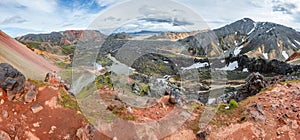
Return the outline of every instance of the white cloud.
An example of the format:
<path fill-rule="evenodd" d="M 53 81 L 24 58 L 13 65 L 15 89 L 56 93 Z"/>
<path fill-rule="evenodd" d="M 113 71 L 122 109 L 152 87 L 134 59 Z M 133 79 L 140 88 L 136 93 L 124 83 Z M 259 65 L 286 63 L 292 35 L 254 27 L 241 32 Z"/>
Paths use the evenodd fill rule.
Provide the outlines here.
<path fill-rule="evenodd" d="M 98 4 L 102 6 L 108 6 L 113 5 L 124 2 L 124 0 L 97 0 Z"/>
<path fill-rule="evenodd" d="M 205 24 L 205 22 L 212 28 L 220 27 L 245 17 L 249 17 L 256 21 L 267 21 L 282 24 L 300 30 L 300 5 L 299 0 L 217 0 L 174 0 L 172 1 L 184 6 L 193 11 L 205 20 L 195 20 L 197 16 L 183 13 L 182 7 L 178 6 L 175 8 L 171 6 L 169 1 L 165 0 L 163 1 L 153 0 L 158 2 L 143 0 L 136 0 L 132 4 L 114 11 L 104 18 L 103 30 L 110 31 L 109 27 L 113 27 L 114 24 L 119 24 L 121 25 L 127 23 L 128 29 L 135 30 L 130 26 L 139 26 L 134 29 L 140 28 L 159 29 L 169 29 L 174 28 L 174 30 L 180 29 L 178 27 L 174 27 L 170 24 L 166 23 L 153 23 L 153 25 L 149 24 L 149 22 L 141 22 L 134 25 L 128 26 L 129 19 L 132 18 L 132 9 L 137 9 L 140 5 L 139 14 L 140 18 L 163 18 L 170 19 L 171 15 L 168 14 L 168 9 L 159 9 L 160 7 L 169 6 L 169 10 L 173 8 L 172 14 L 183 15 L 185 18 L 176 18 L 186 22 L 182 23 L 197 23 Z M 16 30 L 20 29 L 17 35 L 22 35 L 30 31 L 35 32 L 47 32 L 64 30 L 69 29 L 85 29 L 100 16 L 107 11 L 124 4 L 127 0 L 91 0 L 91 3 L 96 2 L 103 7 L 109 7 L 101 13 L 93 12 L 89 12 L 88 6 L 74 6 L 74 10 L 59 4 L 59 0 L 0 0 L 0 29 L 8 29 L 16 35 Z M 151 7 L 151 4 L 156 4 L 157 8 Z M 174 18 L 170 20 L 175 21 Z M 288 7 L 293 7 L 289 9 Z"/>
<path fill-rule="evenodd" d="M 299 11 L 300 5 L 299 0 L 212 0 L 208 1 L 202 0 L 177 0 L 178 2 L 187 6 L 196 11 L 199 15 L 205 19 L 208 23 L 211 28 L 215 28 L 220 27 L 226 24 L 228 24 L 242 18 L 247 17 L 251 18 L 256 21 L 266 21 L 273 22 L 277 23 L 296 28 L 296 27 L 300 27 L 300 23 L 295 21 L 297 15 L 296 11 Z M 279 3 L 284 3 L 282 2 L 296 4 L 296 8 L 292 10 L 292 14 L 285 14 L 281 12 L 274 12 L 272 7 Z"/>

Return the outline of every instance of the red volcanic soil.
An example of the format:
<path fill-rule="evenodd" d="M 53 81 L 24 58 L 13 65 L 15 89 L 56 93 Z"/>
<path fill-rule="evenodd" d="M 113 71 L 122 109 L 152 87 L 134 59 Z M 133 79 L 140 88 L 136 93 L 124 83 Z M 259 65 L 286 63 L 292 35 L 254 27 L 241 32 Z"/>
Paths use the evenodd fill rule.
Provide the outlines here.
<path fill-rule="evenodd" d="M 2 31 L 0 31 L 0 63 L 9 63 L 23 73 L 27 78 L 38 79 L 43 79 L 46 73 L 52 70 L 58 71 L 59 69 L 55 66 L 40 56 L 36 54 L 29 49 L 24 45 L 7 35 Z"/>
<path fill-rule="evenodd" d="M 212 120 L 208 125 L 198 129 L 199 121 L 201 116 L 201 112 L 194 112 L 194 117 L 187 121 L 185 125 L 164 140 L 183 139 L 196 139 L 196 137 L 193 138 L 193 131 L 197 133 L 198 131 L 201 139 L 218 140 L 239 140 L 262 139 L 299 140 L 300 138 L 300 82 L 294 82 L 292 83 L 288 83 L 276 84 L 260 93 L 243 101 L 238 103 L 240 107 L 229 110 L 224 109 L 225 106 L 220 106 L 215 115 L 211 116 Z M 192 138 L 186 138 L 190 136 Z"/>
<path fill-rule="evenodd" d="M 82 128 L 87 125 L 87 122 L 83 115 L 80 112 L 73 109 L 67 109 L 62 107 L 56 103 L 59 94 L 58 90 L 56 90 L 50 87 L 43 87 L 42 89 L 41 87 L 37 96 L 37 101 L 31 103 L 25 104 L 22 102 L 10 102 L 5 100 L 4 104 L 0 105 L 0 129 L 8 133 L 12 139 L 17 138 L 22 140 L 25 139 L 32 139 L 37 138 L 42 140 L 55 139 L 67 139 L 74 140 L 78 139 L 76 136 L 77 129 Z M 36 113 L 31 112 L 31 107 L 37 104 L 43 106 L 42 110 Z M 103 140 L 110 139 L 105 136 L 97 132 L 94 134 L 94 138 Z M 4 117 L 1 112 L 4 110 L 8 112 L 8 117 Z"/>

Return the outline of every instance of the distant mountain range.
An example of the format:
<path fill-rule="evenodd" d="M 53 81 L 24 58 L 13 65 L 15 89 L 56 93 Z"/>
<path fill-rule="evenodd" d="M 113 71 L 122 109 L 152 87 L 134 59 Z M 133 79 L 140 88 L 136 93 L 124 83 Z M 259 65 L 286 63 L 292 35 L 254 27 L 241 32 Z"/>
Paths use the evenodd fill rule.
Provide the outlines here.
<path fill-rule="evenodd" d="M 69 45 L 73 45 L 79 42 L 84 42 L 91 41 L 95 42 L 100 41 L 106 37 L 107 36 L 103 34 L 98 31 L 92 30 L 68 30 L 59 32 L 54 32 L 47 34 L 29 34 L 24 36 L 18 37 L 16 39 L 21 42 L 48 42 L 53 44 L 62 46 Z"/>
<path fill-rule="evenodd" d="M 248 18 L 245 18 L 220 28 L 208 31 L 203 31 L 179 33 L 154 31 L 149 31 L 145 30 L 138 32 L 114 34 L 111 38 L 119 40 L 127 40 L 132 39 L 131 36 L 136 35 L 149 35 L 153 34 L 153 36 L 148 39 L 167 40 L 177 40 L 190 51 L 192 50 L 197 56 L 218 56 L 225 53 L 225 55 L 240 55 L 245 54 L 250 57 L 254 57 L 268 59 L 275 59 L 284 61 L 297 52 L 300 48 L 300 33 L 293 29 L 279 24 L 267 22 L 256 22 Z M 19 41 L 24 42 L 50 42 L 53 44 L 61 46 L 69 45 L 73 45 L 80 41 L 81 42 L 91 41 L 94 42 L 100 41 L 107 37 L 107 36 L 98 31 L 84 30 L 67 30 L 69 31 L 55 32 L 47 34 L 30 34 L 15 38 Z M 119 48 L 118 46 L 114 46 L 114 48 Z"/>

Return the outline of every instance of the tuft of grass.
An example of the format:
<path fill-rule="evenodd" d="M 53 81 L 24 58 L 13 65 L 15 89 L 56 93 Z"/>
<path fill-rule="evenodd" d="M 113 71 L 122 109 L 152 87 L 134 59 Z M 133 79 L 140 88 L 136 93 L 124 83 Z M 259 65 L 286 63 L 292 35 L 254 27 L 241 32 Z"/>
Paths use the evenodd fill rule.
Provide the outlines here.
<path fill-rule="evenodd" d="M 136 116 L 130 115 L 128 115 L 124 117 L 124 120 L 136 120 Z"/>
<path fill-rule="evenodd" d="M 237 102 L 233 99 L 232 98 L 229 102 L 229 105 L 230 109 L 237 108 L 239 107 Z"/>

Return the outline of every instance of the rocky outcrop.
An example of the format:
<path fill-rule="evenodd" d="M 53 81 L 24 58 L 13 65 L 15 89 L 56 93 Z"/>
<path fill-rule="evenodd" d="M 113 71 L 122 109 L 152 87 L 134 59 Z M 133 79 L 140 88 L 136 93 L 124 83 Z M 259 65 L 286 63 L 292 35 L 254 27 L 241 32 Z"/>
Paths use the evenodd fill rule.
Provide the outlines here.
<path fill-rule="evenodd" d="M 28 103 L 36 100 L 36 95 L 37 97 L 38 90 L 35 84 L 30 83 L 32 82 L 26 81 L 26 80 L 24 75 L 10 65 L 5 63 L 1 63 L 0 66 L 0 89 L 5 93 L 7 93 L 3 95 L 6 96 L 9 101 L 16 100 L 22 100 L 24 94 L 24 102 Z"/>
<path fill-rule="evenodd" d="M 245 85 L 239 90 L 238 91 L 234 98 L 236 101 L 240 101 L 250 96 L 256 95 L 256 94 L 260 92 L 260 90 L 266 87 L 267 85 L 267 81 L 264 77 L 264 76 L 258 73 L 253 73 L 247 77 L 245 81 L 246 81 Z"/>
<path fill-rule="evenodd" d="M 177 75 L 175 74 L 179 71 L 176 69 L 176 65 L 168 58 L 164 56 L 159 54 L 150 53 L 142 56 L 135 60 L 132 66 L 137 71 L 144 74 L 149 75 L 157 75 L 161 76 L 168 75 Z"/>
<path fill-rule="evenodd" d="M 284 75 L 291 74 L 294 72 L 298 71 L 297 67 L 293 65 L 289 64 L 285 62 L 274 59 L 273 60 L 269 60 L 261 58 L 249 58 L 248 56 L 244 55 L 240 56 L 234 57 L 228 57 L 224 60 L 226 60 L 226 63 L 230 63 L 236 61 L 238 62 L 238 70 L 242 71 L 242 70 L 246 68 L 249 72 L 256 72 L 268 74 L 268 73 L 272 73 Z"/>
<path fill-rule="evenodd" d="M 25 76 L 17 70 L 10 65 L 5 63 L 1 63 L 3 64 L 0 64 L 0 88 L 3 89 L 6 93 L 8 100 L 20 99 L 21 98 L 21 94 L 23 94 L 24 90 Z"/>

